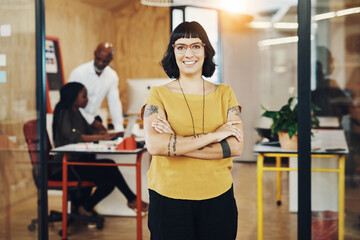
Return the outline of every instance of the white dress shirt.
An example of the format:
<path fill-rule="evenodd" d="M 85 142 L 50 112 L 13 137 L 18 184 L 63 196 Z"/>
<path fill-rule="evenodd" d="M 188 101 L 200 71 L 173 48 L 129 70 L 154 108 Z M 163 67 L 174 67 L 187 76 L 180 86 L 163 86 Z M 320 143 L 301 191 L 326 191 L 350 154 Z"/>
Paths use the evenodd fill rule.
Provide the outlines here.
<path fill-rule="evenodd" d="M 123 125 L 122 106 L 119 97 L 118 83 L 119 79 L 117 73 L 108 65 L 99 76 L 95 73 L 94 61 L 89 62 L 81 65 L 76 68 L 71 72 L 68 82 L 77 82 L 81 83 L 86 87 L 89 101 L 87 105 L 84 109 L 80 109 L 82 114 L 89 124 L 92 124 L 96 115 L 97 115 L 105 96 L 107 96 L 108 103 L 113 124 L 116 131 L 124 131 Z"/>

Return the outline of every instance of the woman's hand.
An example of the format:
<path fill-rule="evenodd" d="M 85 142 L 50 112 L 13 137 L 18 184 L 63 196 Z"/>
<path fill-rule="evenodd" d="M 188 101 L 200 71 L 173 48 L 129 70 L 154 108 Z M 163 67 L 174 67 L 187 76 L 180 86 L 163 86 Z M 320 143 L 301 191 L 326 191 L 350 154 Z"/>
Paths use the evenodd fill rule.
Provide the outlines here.
<path fill-rule="evenodd" d="M 152 127 L 159 133 L 165 133 L 174 134 L 174 132 L 171 127 L 171 126 L 167 120 L 159 116 L 156 118 L 159 120 L 152 122 Z"/>
<path fill-rule="evenodd" d="M 216 134 L 216 141 L 219 142 L 224 139 L 228 137 L 233 136 L 240 142 L 243 141 L 243 135 L 240 129 L 236 126 L 233 125 L 238 124 L 242 123 L 240 122 L 242 121 L 229 121 L 221 126 L 215 131 L 212 133 Z"/>

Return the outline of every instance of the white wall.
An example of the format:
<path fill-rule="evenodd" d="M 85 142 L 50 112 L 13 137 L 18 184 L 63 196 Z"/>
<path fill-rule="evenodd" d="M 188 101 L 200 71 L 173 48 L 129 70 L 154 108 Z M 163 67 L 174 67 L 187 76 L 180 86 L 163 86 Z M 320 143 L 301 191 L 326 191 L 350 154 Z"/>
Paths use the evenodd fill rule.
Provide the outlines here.
<path fill-rule="evenodd" d="M 257 72 L 259 69 L 256 65 L 259 60 L 259 56 L 256 54 L 258 51 L 256 43 L 257 41 L 257 37 L 255 33 L 244 34 L 230 33 L 222 35 L 223 65 L 223 82 L 233 87 L 233 89 L 242 108 L 242 119 L 244 123 L 245 144 L 244 153 L 237 159 L 246 160 L 255 160 L 252 150 L 257 135 L 254 129 L 254 123 L 257 119 L 260 113 L 259 90 L 257 79 Z"/>
<path fill-rule="evenodd" d="M 272 110 L 277 110 L 286 103 L 290 95 L 287 90 L 291 87 L 294 87 L 296 93 L 297 85 L 297 45 L 294 43 L 272 46 L 267 49 L 260 51 L 257 45 L 257 41 L 271 38 L 282 37 L 281 33 L 247 30 L 246 32 L 226 33 L 222 33 L 223 65 L 223 82 L 229 85 L 233 88 L 239 102 L 242 107 L 242 118 L 244 122 L 245 136 L 245 144 L 244 153 L 239 157 L 234 160 L 255 160 L 253 153 L 253 146 L 259 138 L 255 128 L 260 125 L 260 121 L 268 120 L 261 117 L 262 112 L 261 105 Z M 271 122 L 266 121 L 270 127 Z"/>

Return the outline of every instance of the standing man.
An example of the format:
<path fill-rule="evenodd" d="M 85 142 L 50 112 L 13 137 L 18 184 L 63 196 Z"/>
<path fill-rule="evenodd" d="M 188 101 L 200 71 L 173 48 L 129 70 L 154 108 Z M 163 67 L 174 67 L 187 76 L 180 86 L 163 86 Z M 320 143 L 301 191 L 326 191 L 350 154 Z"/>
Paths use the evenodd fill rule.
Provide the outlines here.
<path fill-rule="evenodd" d="M 97 115 L 105 96 L 107 96 L 108 103 L 113 124 L 116 132 L 124 131 L 123 125 L 122 106 L 119 97 L 118 83 L 119 79 L 117 73 L 109 66 L 108 66 L 112 59 L 113 59 L 114 51 L 111 43 L 100 43 L 94 52 L 94 60 L 81 65 L 74 69 L 71 73 L 68 82 L 80 82 L 86 87 L 89 101 L 87 106 L 84 109 L 80 108 L 81 113 L 91 126 L 100 132 L 106 131 L 106 128 L 102 124 L 101 118 Z"/>

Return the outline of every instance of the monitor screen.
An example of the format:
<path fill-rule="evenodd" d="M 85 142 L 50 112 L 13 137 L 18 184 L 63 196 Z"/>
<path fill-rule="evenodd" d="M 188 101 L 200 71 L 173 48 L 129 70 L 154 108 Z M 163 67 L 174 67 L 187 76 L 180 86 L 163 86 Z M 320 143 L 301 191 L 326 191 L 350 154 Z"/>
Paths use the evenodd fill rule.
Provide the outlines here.
<path fill-rule="evenodd" d="M 142 106 L 143 106 L 146 100 L 151 87 L 156 86 L 163 85 L 168 83 L 173 80 L 172 79 L 166 78 L 150 78 L 146 79 L 127 79 L 127 84 L 128 104 L 128 108 L 126 113 L 129 115 L 136 114 L 140 114 Z"/>

